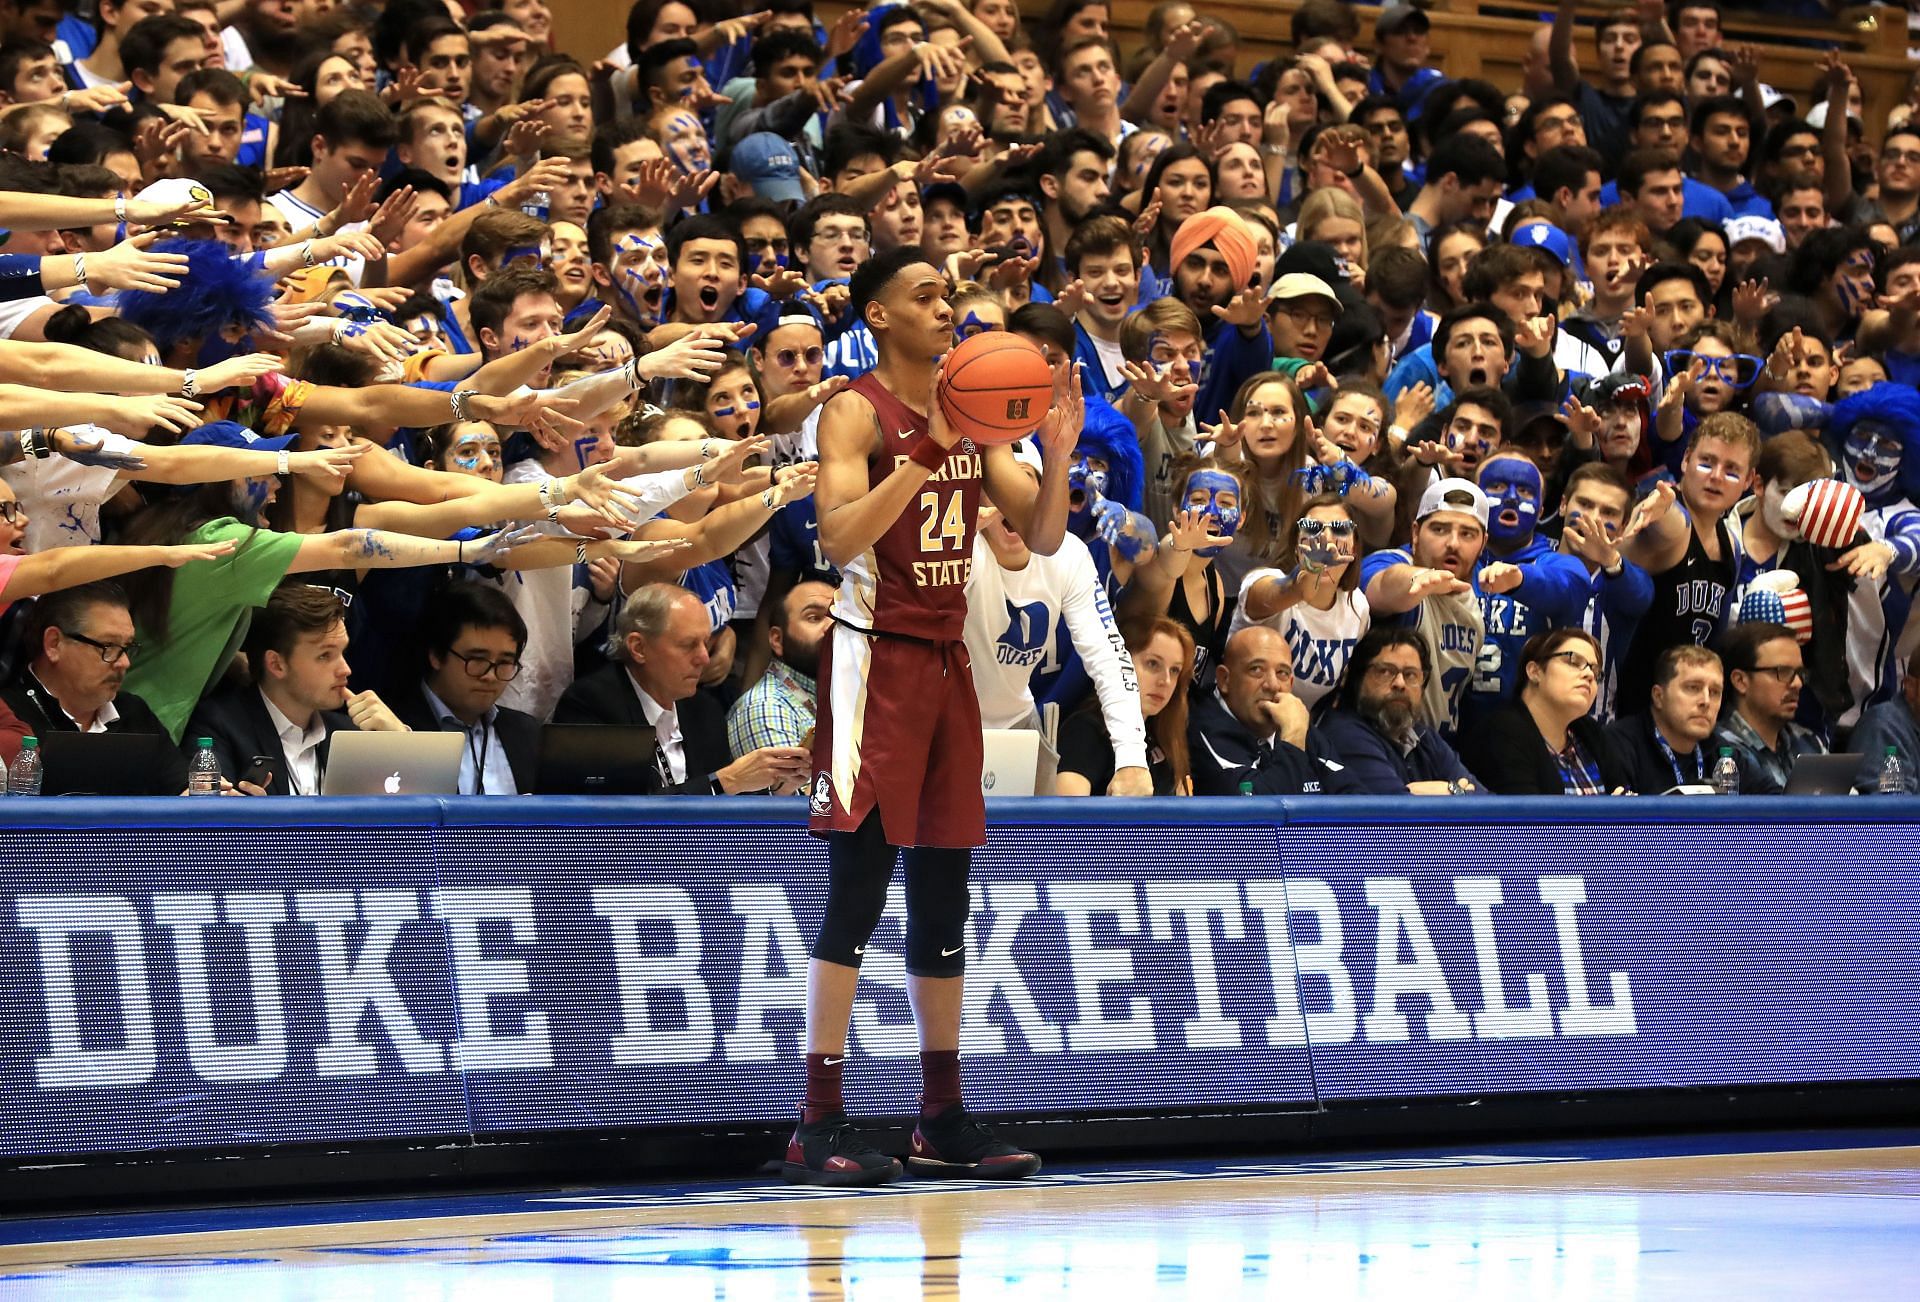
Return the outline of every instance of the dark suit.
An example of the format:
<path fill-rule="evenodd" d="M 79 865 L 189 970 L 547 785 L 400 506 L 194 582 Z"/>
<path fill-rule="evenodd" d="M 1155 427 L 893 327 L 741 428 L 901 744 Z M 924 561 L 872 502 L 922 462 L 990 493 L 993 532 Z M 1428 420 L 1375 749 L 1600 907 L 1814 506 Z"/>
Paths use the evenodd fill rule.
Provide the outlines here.
<path fill-rule="evenodd" d="M 1462 757 L 1491 793 L 1513 795 L 1564 795 L 1564 780 L 1557 760 L 1525 705 L 1515 699 L 1486 716 L 1462 740 Z M 1584 753 L 1598 765 L 1601 785 L 1608 792 L 1631 785 L 1631 773 L 1618 759 L 1601 725 L 1590 716 L 1574 720 L 1568 731 Z"/>
<path fill-rule="evenodd" d="M 30 670 L 23 670 L 19 680 L 0 689 L 0 703 L 18 722 L 18 730 L 0 719 L 0 758 L 10 764 L 20 748 L 20 738 L 29 734 L 43 739 L 51 733 L 78 733 L 79 729 L 51 693 L 33 677 Z M 108 733 L 167 735 L 166 727 L 140 696 L 122 691 L 111 703 L 119 716 L 105 726 Z M 178 767 L 156 778 L 157 789 L 170 793 L 185 790 L 187 771 L 185 757 L 180 755 Z"/>
<path fill-rule="evenodd" d="M 517 792 L 523 795 L 536 792 L 541 722 L 530 714 L 499 705 L 492 722 L 493 736 L 504 750 Z M 401 721 L 417 732 L 454 731 L 444 728 L 428 703 L 423 684 L 416 683 L 412 688 L 401 692 L 392 708 Z"/>
<path fill-rule="evenodd" d="M 223 777 L 236 783 L 246 771 L 254 755 L 267 755 L 277 762 L 266 792 L 271 795 L 294 795 L 290 782 L 290 766 L 283 751 L 281 740 L 258 687 L 250 682 L 224 688 L 199 702 L 182 737 L 183 748 L 191 754 L 201 737 L 210 737 Z M 317 750 L 319 773 L 324 774 L 331 735 L 340 730 L 358 730 L 344 712 L 324 711 L 320 714 L 328 737 Z M 298 794 L 318 794 L 317 790 Z"/>
<path fill-rule="evenodd" d="M 1276 734 L 1265 747 L 1228 709 L 1218 694 L 1211 694 L 1192 705 L 1188 729 L 1193 788 L 1195 796 L 1237 796 L 1241 782 L 1251 782 L 1254 795 L 1289 795 L 1343 792 L 1347 786 L 1342 768 L 1327 761 L 1317 735 L 1310 729 L 1305 750 L 1281 740 Z"/>
<path fill-rule="evenodd" d="M 671 789 L 668 794 L 718 795 L 720 791 L 708 776 L 733 762 L 726 736 L 725 709 L 704 691 L 677 702 L 675 710 L 681 733 L 687 779 Z M 615 664 L 573 682 L 558 702 L 553 715 L 554 724 L 649 726 L 635 683 L 623 664 Z"/>

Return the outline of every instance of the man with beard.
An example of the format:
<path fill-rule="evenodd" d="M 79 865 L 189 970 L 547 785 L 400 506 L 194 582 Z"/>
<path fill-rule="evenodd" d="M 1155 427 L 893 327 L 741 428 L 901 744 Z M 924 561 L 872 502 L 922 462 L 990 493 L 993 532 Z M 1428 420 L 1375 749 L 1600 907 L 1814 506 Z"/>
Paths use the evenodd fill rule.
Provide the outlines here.
<path fill-rule="evenodd" d="M 1621 719 L 1609 727 L 1608 736 L 1617 756 L 1631 773 L 1630 789 L 1642 794 L 1659 794 L 1679 785 L 1709 785 L 1718 749 L 1706 744 L 1716 728 L 1724 687 L 1724 671 L 1718 654 L 1690 643 L 1664 650 L 1655 663 L 1650 710 Z"/>
<path fill-rule="evenodd" d="M 1490 513 L 1487 496 L 1470 479 L 1448 478 L 1430 485 L 1421 497 L 1411 548 L 1378 551 L 1364 559 L 1360 579 L 1376 623 L 1413 629 L 1427 646 L 1429 673 L 1423 680 L 1425 713 L 1444 734 L 1458 730 L 1462 698 L 1475 671 L 1485 637 L 1482 600 L 1516 590 L 1526 575 L 1518 566 L 1498 560 L 1482 565 Z"/>
<path fill-rule="evenodd" d="M 0 690 L 0 746 L 8 762 L 17 753 L 21 736 L 32 735 L 44 741 L 51 732 L 71 732 L 165 735 L 166 729 L 142 697 L 119 690 L 138 648 L 124 590 L 112 582 L 98 582 L 42 595 L 33 603 L 22 644 L 32 652 L 32 659 L 14 683 Z M 153 789 L 174 792 L 185 789 L 185 758 L 169 746 L 155 749 L 178 761 L 177 770 L 157 779 Z M 104 792 L 100 794 L 147 794 L 143 792 Z"/>
<path fill-rule="evenodd" d="M 1185 219 L 1176 232 L 1169 247 L 1174 297 L 1190 309 L 1202 324 L 1207 356 L 1194 409 L 1210 419 L 1227 408 L 1238 387 L 1254 374 L 1269 369 L 1274 356 L 1272 340 L 1263 315 L 1264 304 L 1257 282 L 1257 247 L 1243 220 L 1229 208 L 1213 207 Z"/>
<path fill-rule="evenodd" d="M 771 620 L 767 631 L 773 658 L 765 674 L 734 703 L 727 716 L 727 742 L 735 758 L 768 747 L 809 748 L 814 727 L 820 651 L 831 621 L 834 590 L 825 582 L 804 580 L 794 584 L 780 599 L 768 603 Z"/>
<path fill-rule="evenodd" d="M 1740 774 L 1739 795 L 1783 795 L 1795 763 L 1802 755 L 1827 753 L 1825 745 L 1809 730 L 1793 722 L 1806 676 L 1801 647 L 1793 631 L 1785 625 L 1765 622 L 1742 623 L 1728 635 L 1722 648 L 1727 671 L 1727 686 L 1732 705 L 1714 738 L 1714 746 L 1732 749 Z"/>
<path fill-rule="evenodd" d="M 1451 746 L 1425 721 L 1421 695 L 1432 673 L 1427 643 L 1414 631 L 1403 627 L 1375 626 L 1356 646 L 1340 690 L 1338 707 L 1325 716 L 1318 731 L 1344 771 L 1353 792 L 1376 795 L 1442 795 L 1474 792 L 1478 785 Z"/>
<path fill-rule="evenodd" d="M 1037 185 L 1046 202 L 1045 221 L 1048 250 L 1053 252 L 1054 262 L 1042 266 L 1038 279 L 1055 294 L 1076 273 L 1060 258 L 1075 231 L 1106 203 L 1111 193 L 1109 177 L 1116 150 L 1104 138 L 1082 127 L 1054 133 L 1048 138 L 1037 163 Z"/>

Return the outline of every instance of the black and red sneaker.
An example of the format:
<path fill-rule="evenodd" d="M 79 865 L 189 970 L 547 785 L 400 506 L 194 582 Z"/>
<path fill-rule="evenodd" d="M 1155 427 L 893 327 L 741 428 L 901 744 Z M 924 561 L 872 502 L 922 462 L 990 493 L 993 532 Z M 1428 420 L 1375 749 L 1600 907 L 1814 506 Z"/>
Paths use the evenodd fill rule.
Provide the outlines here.
<path fill-rule="evenodd" d="M 1042 1159 L 996 1137 L 990 1129 L 961 1107 L 955 1106 L 935 1117 L 921 1117 L 912 1138 L 907 1165 L 918 1176 L 940 1178 L 1021 1179 L 1039 1172 Z"/>
<path fill-rule="evenodd" d="M 859 1186 L 883 1184 L 897 1179 L 903 1174 L 900 1161 L 882 1154 L 859 1138 L 846 1114 L 836 1114 L 813 1123 L 801 1122 L 793 1133 L 781 1173 L 788 1182 L 832 1186 Z"/>

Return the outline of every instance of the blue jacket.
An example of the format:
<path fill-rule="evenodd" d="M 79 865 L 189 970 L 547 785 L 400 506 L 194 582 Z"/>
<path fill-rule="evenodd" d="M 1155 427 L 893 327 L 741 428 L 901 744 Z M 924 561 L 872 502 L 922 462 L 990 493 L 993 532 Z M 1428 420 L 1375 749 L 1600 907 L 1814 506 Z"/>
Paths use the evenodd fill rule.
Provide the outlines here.
<path fill-rule="evenodd" d="M 1457 754 L 1437 733 L 1423 725 L 1416 725 L 1416 742 L 1411 752 L 1404 753 L 1356 712 L 1335 709 L 1321 720 L 1317 730 L 1336 761 L 1344 766 L 1346 780 L 1356 794 L 1383 795 L 1406 795 L 1408 784 L 1418 781 L 1473 781 L 1479 785 Z"/>
<path fill-rule="evenodd" d="M 1725 195 L 1691 176 L 1683 176 L 1683 217 L 1698 218 L 1722 224 L 1730 220 L 1735 214 L 1734 208 Z M 1617 182 L 1609 181 L 1602 186 L 1601 202 L 1604 207 L 1611 207 L 1621 202 Z"/>

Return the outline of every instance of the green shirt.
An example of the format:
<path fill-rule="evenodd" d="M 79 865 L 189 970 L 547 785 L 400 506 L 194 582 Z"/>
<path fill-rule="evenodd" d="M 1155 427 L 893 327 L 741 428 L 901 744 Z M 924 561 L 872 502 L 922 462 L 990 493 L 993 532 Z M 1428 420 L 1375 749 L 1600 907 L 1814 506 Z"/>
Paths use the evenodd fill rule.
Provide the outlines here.
<path fill-rule="evenodd" d="M 248 628 L 252 609 L 264 605 L 286 575 L 304 541 L 303 536 L 255 529 L 227 516 L 202 525 L 183 541 L 200 545 L 234 538 L 240 544 L 232 555 L 210 562 L 197 562 L 174 570 L 167 636 L 163 641 L 140 629 L 143 651 L 128 673 L 123 689 L 145 699 L 177 743 L 195 706 L 231 660 Z"/>

